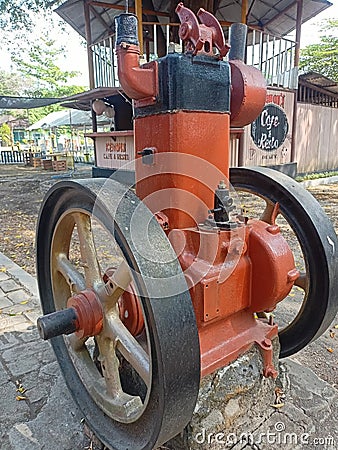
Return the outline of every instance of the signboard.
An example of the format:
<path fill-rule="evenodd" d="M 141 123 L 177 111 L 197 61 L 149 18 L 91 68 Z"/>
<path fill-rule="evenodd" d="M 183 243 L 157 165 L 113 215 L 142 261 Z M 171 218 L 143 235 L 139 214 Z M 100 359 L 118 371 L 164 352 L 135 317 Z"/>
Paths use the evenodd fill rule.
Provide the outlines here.
<path fill-rule="evenodd" d="M 134 147 L 133 132 L 126 131 L 124 136 L 122 132 L 102 133 L 102 136 L 96 135 L 95 137 L 96 159 L 97 167 L 103 168 L 118 169 L 123 167 L 127 163 L 133 162 L 128 166 L 128 170 L 134 170 Z"/>
<path fill-rule="evenodd" d="M 292 129 L 293 121 L 294 92 L 286 90 L 268 87 L 266 101 L 263 111 L 253 123 L 247 127 L 245 132 L 247 137 L 243 157 L 243 163 L 247 166 L 255 166 L 283 164 L 290 162 L 291 158 Z"/>
<path fill-rule="evenodd" d="M 282 108 L 277 105 L 272 103 L 269 103 L 265 105 L 263 110 L 259 117 L 251 124 L 251 136 L 256 146 L 262 150 L 273 151 L 281 147 L 285 140 L 289 129 L 288 120 L 286 115 Z"/>

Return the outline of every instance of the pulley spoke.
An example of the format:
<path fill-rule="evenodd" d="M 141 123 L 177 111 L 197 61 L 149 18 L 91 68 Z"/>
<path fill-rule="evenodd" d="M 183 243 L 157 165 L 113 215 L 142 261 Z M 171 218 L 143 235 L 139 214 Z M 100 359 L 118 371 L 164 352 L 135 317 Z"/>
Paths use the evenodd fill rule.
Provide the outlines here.
<path fill-rule="evenodd" d="M 149 356 L 136 339 L 130 333 L 121 321 L 116 315 L 109 315 L 107 318 L 107 324 L 109 329 L 105 333 L 110 336 L 111 340 L 114 340 L 116 347 L 127 361 L 130 363 L 149 388 L 150 382 L 150 365 Z"/>
<path fill-rule="evenodd" d="M 72 349 L 76 352 L 83 351 L 85 348 L 85 342 L 86 342 L 88 338 L 87 337 L 83 338 L 81 338 L 77 337 L 75 333 L 73 333 L 67 337 L 68 342 Z"/>
<path fill-rule="evenodd" d="M 119 373 L 119 364 L 120 364 L 115 351 L 115 346 L 113 341 L 104 337 L 97 336 L 97 344 L 98 344 L 100 353 L 98 359 L 101 365 L 103 375 L 105 379 L 108 393 L 113 396 L 121 395 L 122 390 Z"/>
<path fill-rule="evenodd" d="M 266 199 L 265 198 L 266 205 L 264 210 L 260 218 L 260 220 L 261 220 L 270 224 L 274 224 L 277 216 L 279 212 L 279 205 Z"/>
<path fill-rule="evenodd" d="M 84 213 L 74 213 L 73 216 L 75 221 L 80 242 L 80 250 L 83 267 L 84 267 L 86 284 L 87 287 L 93 287 L 95 283 L 97 283 L 101 281 L 100 269 L 97 258 L 95 246 L 93 238 L 90 216 Z"/>
<path fill-rule="evenodd" d="M 100 296 L 104 302 L 106 310 L 109 310 L 114 307 L 124 291 L 126 291 L 132 280 L 128 264 L 124 260 L 121 263 L 113 273 L 113 274 L 109 276 L 109 280 L 104 287 L 105 292 L 102 292 L 102 287 L 100 291 Z"/>
<path fill-rule="evenodd" d="M 298 287 L 306 291 L 308 290 L 308 288 L 310 281 L 308 276 L 306 272 L 300 272 L 300 274 L 294 284 Z"/>
<path fill-rule="evenodd" d="M 76 292 L 77 293 L 84 289 L 85 289 L 86 285 L 85 281 L 82 275 L 70 261 L 64 253 L 59 253 L 56 258 L 57 264 L 57 269 L 63 276 L 70 287 L 72 292 Z"/>

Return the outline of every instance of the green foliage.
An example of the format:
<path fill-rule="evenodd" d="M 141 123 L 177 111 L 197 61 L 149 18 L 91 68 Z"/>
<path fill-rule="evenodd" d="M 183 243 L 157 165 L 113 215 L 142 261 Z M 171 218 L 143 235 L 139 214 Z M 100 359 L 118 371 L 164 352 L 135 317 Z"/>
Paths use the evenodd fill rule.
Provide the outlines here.
<path fill-rule="evenodd" d="M 12 61 L 16 67 L 16 73 L 0 73 L 0 84 L 1 82 L 1 75 L 5 81 L 3 90 L 0 94 L 5 95 L 18 95 L 30 97 L 55 98 L 60 98 L 69 96 L 85 91 L 86 87 L 67 84 L 70 80 L 79 74 L 74 71 L 63 70 L 55 63 L 59 57 L 65 54 L 64 48 L 56 46 L 54 41 L 44 36 L 31 45 L 27 52 L 12 54 Z M 30 123 L 34 123 L 51 112 L 63 109 L 58 105 L 52 105 L 40 108 L 30 109 L 28 115 Z M 21 81 L 21 83 L 11 87 L 10 81 L 11 77 Z"/>
<path fill-rule="evenodd" d="M 21 96 L 24 90 L 29 88 L 28 84 L 26 84 L 24 79 L 20 75 L 16 73 L 9 73 L 3 70 L 0 70 L 0 95 L 7 96 Z"/>
<path fill-rule="evenodd" d="M 43 12 L 51 11 L 51 8 L 57 6 L 57 4 L 61 3 L 61 0 L 24 0 L 26 1 L 18 0 L 0 0 L 0 28 L 7 28 L 15 30 L 19 27 L 28 29 L 32 28 L 32 22 L 31 15 Z"/>
<path fill-rule="evenodd" d="M 299 182 L 309 180 L 313 180 L 317 179 L 330 177 L 338 175 L 338 171 L 325 171 L 323 172 L 319 172 L 309 173 L 297 176 L 295 179 L 295 180 Z"/>
<path fill-rule="evenodd" d="M 4 143 L 8 145 L 11 143 L 11 130 L 8 124 L 6 123 L 5 123 L 0 126 L 0 140 Z"/>
<path fill-rule="evenodd" d="M 330 78 L 338 82 L 338 19 L 329 19 L 325 21 L 324 20 L 321 31 L 321 42 L 318 44 L 311 44 L 301 50 L 300 57 L 300 68 L 305 72 L 312 71 L 317 72 Z"/>
<path fill-rule="evenodd" d="M 38 42 L 34 43 L 29 50 L 25 58 L 19 57 L 14 54 L 12 56 L 12 61 L 16 64 L 17 68 L 21 75 L 33 82 L 34 86 L 34 90 L 29 92 L 32 95 L 38 97 L 47 97 L 51 91 L 57 91 L 68 82 L 68 80 L 75 77 L 78 73 L 74 71 L 63 71 L 55 62 L 59 56 L 65 53 L 64 47 L 55 48 L 55 42 L 47 37 L 41 37 Z"/>

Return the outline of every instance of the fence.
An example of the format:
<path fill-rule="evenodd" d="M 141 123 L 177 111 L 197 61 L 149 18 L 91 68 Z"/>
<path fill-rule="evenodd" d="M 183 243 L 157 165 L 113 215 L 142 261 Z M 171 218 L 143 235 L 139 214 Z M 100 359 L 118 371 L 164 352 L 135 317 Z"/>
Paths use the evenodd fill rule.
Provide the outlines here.
<path fill-rule="evenodd" d="M 33 157 L 35 154 L 28 152 L 24 152 L 16 150 L 0 150 L 0 163 L 3 164 L 10 164 L 23 163 L 27 165 L 30 165 Z"/>
<path fill-rule="evenodd" d="M 298 69 L 294 65 L 295 49 L 296 43 L 290 40 L 268 34 L 262 31 L 248 28 L 248 33 L 246 55 L 246 60 L 247 64 L 255 66 L 262 71 L 269 85 L 293 89 L 297 88 Z M 115 50 L 115 35 L 112 35 L 90 46 L 93 60 L 95 87 L 110 87 L 119 85 L 117 74 L 117 60 Z M 182 41 L 178 39 L 178 28 L 179 24 L 151 22 L 143 22 L 144 42 L 144 52 L 147 60 L 153 60 L 168 53 L 173 40 L 180 42 L 176 46 L 176 51 L 182 51 Z M 229 33 L 229 27 L 224 25 L 223 29 L 226 39 L 228 39 Z"/>

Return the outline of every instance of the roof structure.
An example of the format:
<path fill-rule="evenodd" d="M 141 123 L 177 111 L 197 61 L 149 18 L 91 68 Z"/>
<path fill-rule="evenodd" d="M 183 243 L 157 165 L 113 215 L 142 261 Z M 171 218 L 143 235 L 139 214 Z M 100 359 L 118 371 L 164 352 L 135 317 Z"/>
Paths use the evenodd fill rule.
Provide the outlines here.
<path fill-rule="evenodd" d="M 276 36 L 284 36 L 296 29 L 296 22 L 297 0 L 248 0 L 247 24 L 252 27 L 258 28 Z M 111 0 L 101 1 L 87 0 L 89 7 L 89 15 L 92 43 L 95 43 L 114 33 L 114 17 L 125 10 L 126 0 Z M 86 38 L 86 25 L 84 7 L 85 0 L 67 0 L 54 11 L 59 15 L 79 33 L 82 37 Z M 220 22 L 232 23 L 241 21 L 242 0 L 220 0 L 213 3 L 217 6 L 213 12 Z M 143 16 L 150 21 L 169 21 L 171 0 L 143 0 Z M 326 0 L 303 0 L 302 24 L 333 4 Z M 131 0 L 129 4 L 129 11 L 133 12 L 135 2 Z"/>
<path fill-rule="evenodd" d="M 122 93 L 122 89 L 115 87 L 110 88 L 97 88 L 67 97 L 57 98 L 40 98 L 24 97 L 0 96 L 0 109 L 10 110 L 11 109 L 32 109 L 53 104 L 61 103 L 61 106 L 75 109 L 91 111 L 90 100 L 103 99 Z"/>
<path fill-rule="evenodd" d="M 86 111 L 74 110 L 65 110 L 61 111 L 52 112 L 29 127 L 28 130 L 34 130 L 47 128 L 53 128 L 63 126 L 92 126 L 91 113 Z M 102 115 L 97 118 L 99 124 L 109 124 L 110 120 L 106 116 Z"/>
<path fill-rule="evenodd" d="M 299 80 L 301 83 L 311 85 L 324 91 L 328 94 L 332 94 L 338 96 L 338 83 L 335 81 L 323 75 L 313 71 L 307 73 L 299 75 Z"/>
<path fill-rule="evenodd" d="M 28 109 L 42 107 L 61 102 L 59 98 L 38 98 L 26 97 L 4 96 L 0 96 L 0 109 Z"/>

